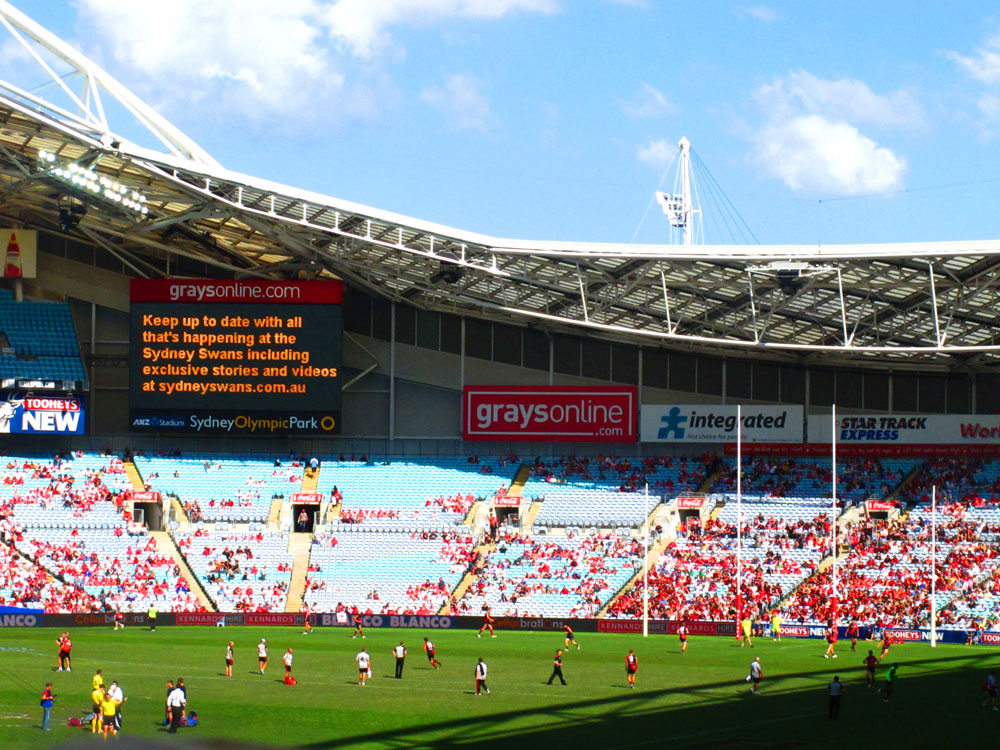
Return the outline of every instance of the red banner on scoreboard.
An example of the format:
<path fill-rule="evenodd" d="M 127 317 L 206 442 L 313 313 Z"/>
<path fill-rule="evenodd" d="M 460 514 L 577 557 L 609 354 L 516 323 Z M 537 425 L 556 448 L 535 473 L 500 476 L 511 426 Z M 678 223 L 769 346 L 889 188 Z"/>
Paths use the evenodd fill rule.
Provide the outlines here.
<path fill-rule="evenodd" d="M 700 509 L 704 504 L 707 498 L 701 497 L 681 497 L 677 499 L 677 507 L 680 509 Z"/>
<path fill-rule="evenodd" d="M 890 511 L 897 507 L 896 503 L 892 501 L 878 500 L 870 500 L 866 503 L 868 511 L 881 512 Z"/>
<path fill-rule="evenodd" d="M 154 279 L 130 279 L 130 301 L 137 302 L 221 303 L 239 304 L 243 303 L 262 304 L 343 304 L 343 283 L 339 281 L 299 281 L 243 280 L 219 280 L 158 278 Z"/>
<path fill-rule="evenodd" d="M 156 491 L 131 491 L 131 499 L 135 502 L 145 503 L 150 502 L 160 502 L 161 498 L 160 492 Z"/>
<path fill-rule="evenodd" d="M 465 440 L 584 442 L 637 442 L 637 390 L 633 387 L 609 386 L 466 386 L 463 395 L 463 436 Z"/>
<path fill-rule="evenodd" d="M 291 502 L 294 504 L 320 504 L 323 499 L 322 493 L 310 493 L 300 492 L 291 494 Z"/>

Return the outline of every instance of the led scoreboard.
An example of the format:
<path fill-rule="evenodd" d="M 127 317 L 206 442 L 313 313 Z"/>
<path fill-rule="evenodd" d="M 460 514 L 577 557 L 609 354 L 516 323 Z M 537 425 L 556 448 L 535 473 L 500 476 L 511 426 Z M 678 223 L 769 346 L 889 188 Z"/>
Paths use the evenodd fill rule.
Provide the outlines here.
<path fill-rule="evenodd" d="M 130 281 L 130 416 L 132 428 L 138 431 L 247 435 L 289 435 L 332 434 L 340 433 L 343 286 L 337 281 L 202 280 L 196 279 L 134 279 Z"/>

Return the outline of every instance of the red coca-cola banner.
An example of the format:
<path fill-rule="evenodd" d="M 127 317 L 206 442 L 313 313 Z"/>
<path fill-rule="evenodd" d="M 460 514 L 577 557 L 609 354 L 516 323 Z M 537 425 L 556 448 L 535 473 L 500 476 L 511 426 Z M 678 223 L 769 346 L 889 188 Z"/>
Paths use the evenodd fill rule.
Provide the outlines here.
<path fill-rule="evenodd" d="M 150 502 L 160 502 L 161 498 L 160 492 L 156 491 L 131 491 L 131 499 L 135 502 L 145 503 Z"/>
<path fill-rule="evenodd" d="M 466 386 L 463 395 L 463 436 L 465 440 L 584 442 L 637 442 L 637 392 L 635 387 L 602 386 Z"/>
<path fill-rule="evenodd" d="M 700 509 L 705 503 L 706 499 L 702 497 L 681 497 L 677 499 L 677 507 L 680 509 Z"/>
<path fill-rule="evenodd" d="M 498 496 L 494 498 L 494 505 L 497 507 L 519 507 L 521 502 L 521 497 L 517 496 L 508 496 Z"/>
<path fill-rule="evenodd" d="M 322 493 L 312 493 L 300 492 L 291 494 L 291 502 L 294 504 L 320 504 L 323 499 Z"/>
<path fill-rule="evenodd" d="M 878 500 L 870 500 L 866 502 L 868 511 L 881 512 L 890 511 L 897 507 L 896 503 L 892 501 Z"/>

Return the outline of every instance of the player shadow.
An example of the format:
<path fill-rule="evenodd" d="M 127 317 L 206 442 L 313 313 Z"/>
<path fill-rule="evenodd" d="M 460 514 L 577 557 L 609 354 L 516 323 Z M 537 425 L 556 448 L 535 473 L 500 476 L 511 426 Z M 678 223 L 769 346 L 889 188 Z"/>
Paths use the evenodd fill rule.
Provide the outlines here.
<path fill-rule="evenodd" d="M 395 727 L 369 733 L 300 744 L 298 750 L 323 750 L 346 747 L 391 746 L 397 748 L 459 748 L 474 740 L 478 750 L 537 747 L 651 748 L 663 743 L 662 728 L 664 720 L 687 730 L 670 738 L 674 747 L 786 750 L 793 748 L 849 746 L 863 733 L 868 747 L 901 747 L 900 732 L 911 726 L 897 714 L 885 714 L 906 707 L 920 715 L 953 715 L 973 704 L 978 712 L 982 697 L 968 687 L 971 681 L 977 687 L 996 656 L 984 652 L 936 659 L 913 659 L 902 662 L 903 678 L 890 704 L 883 704 L 875 691 L 864 689 L 861 664 L 842 663 L 825 669 L 801 670 L 765 677 L 759 696 L 754 696 L 741 677 L 692 685 L 632 690 L 611 696 L 586 699 L 571 698 L 556 706 L 548 702 L 533 707 L 502 710 L 483 715 L 454 716 L 429 723 Z M 920 723 L 920 741 L 910 747 L 954 747 L 954 725 L 947 721 Z M 826 685 L 835 673 L 848 683 L 839 721 L 827 721 Z M 968 738 L 994 739 L 995 724 L 968 726 Z M 906 677 L 907 668 L 932 665 L 935 672 Z M 516 725 L 531 716 L 543 720 L 539 725 Z M 796 732 L 809 740 L 790 741 L 789 732 Z M 787 685 L 794 678 L 809 680 L 808 684 Z M 512 722 L 503 733 L 495 729 L 506 722 Z M 630 727 L 627 738 L 622 736 L 623 722 Z M 957 706 L 942 706 L 942 700 L 955 701 Z M 883 671 L 879 671 L 879 686 L 884 685 Z M 474 691 L 463 689 L 462 694 L 475 695 Z M 582 720 L 588 711 L 598 712 Z"/>

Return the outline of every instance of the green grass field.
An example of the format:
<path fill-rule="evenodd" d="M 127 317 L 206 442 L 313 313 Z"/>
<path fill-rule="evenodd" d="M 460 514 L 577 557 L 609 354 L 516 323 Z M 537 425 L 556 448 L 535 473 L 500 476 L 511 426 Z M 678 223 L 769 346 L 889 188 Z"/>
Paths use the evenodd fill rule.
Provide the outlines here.
<path fill-rule="evenodd" d="M 578 634 L 582 649 L 567 653 L 564 670 L 569 685 L 546 685 L 555 649 L 563 644 L 559 633 L 499 632 L 497 639 L 477 639 L 473 631 L 368 630 L 366 640 L 351 640 L 349 629 L 318 629 L 307 637 L 296 628 L 161 628 L 157 631 L 78 628 L 72 631 L 74 672 L 54 673 L 56 629 L 0 629 L 0 748 L 55 747 L 92 739 L 88 731 L 66 728 L 66 718 L 88 711 L 91 676 L 102 667 L 106 683 L 117 678 L 127 695 L 122 736 L 112 740 L 123 747 L 191 745 L 194 738 L 232 740 L 233 746 L 264 745 L 307 748 L 360 747 L 613 748 L 700 747 L 704 748 L 907 747 L 995 746 L 1000 730 L 1000 713 L 982 708 L 981 683 L 1000 655 L 987 647 L 897 645 L 887 661 L 899 661 L 900 683 L 889 704 L 865 688 L 861 663 L 869 644 L 852 654 L 842 641 L 837 660 L 823 660 L 824 643 L 813 640 L 760 641 L 752 651 L 727 638 L 693 637 L 687 653 L 681 656 L 676 637 Z M 198 711 L 202 724 L 175 736 L 161 732 L 166 679 L 183 676 L 188 687 L 189 707 Z M 825 687 L 835 673 L 847 685 L 839 723 L 828 721 Z M 46 681 L 53 681 L 57 698 L 51 733 L 41 733 L 40 693 Z M 354 656 L 363 644 L 373 656 L 373 677 L 366 688 L 358 687 Z M 762 696 L 750 696 L 745 679 L 751 658 L 760 655 L 765 673 Z M 473 668 L 479 655 L 489 664 L 491 695 L 473 695 Z M 402 638 L 410 651 L 402 680 L 394 680 L 391 648 Z M 280 657 L 289 646 L 294 648 L 297 686 L 283 686 Z M 630 647 L 635 649 L 640 663 L 636 690 L 627 689 L 623 658 Z M 269 640 L 271 663 L 264 677 L 257 673 L 255 645 L 262 636 Z M 436 642 L 442 669 L 433 672 L 420 648 L 424 634 Z M 236 642 L 236 665 L 231 680 L 223 675 L 225 644 L 230 638 Z"/>

